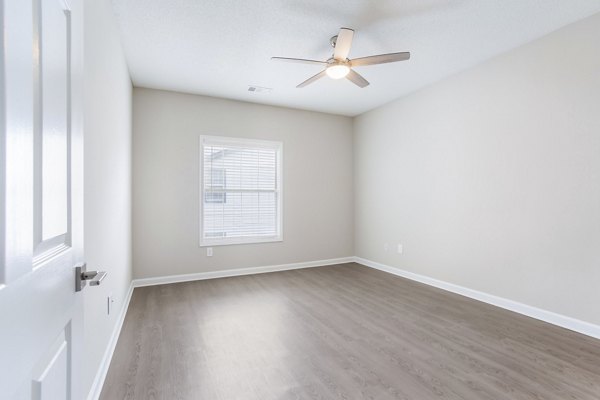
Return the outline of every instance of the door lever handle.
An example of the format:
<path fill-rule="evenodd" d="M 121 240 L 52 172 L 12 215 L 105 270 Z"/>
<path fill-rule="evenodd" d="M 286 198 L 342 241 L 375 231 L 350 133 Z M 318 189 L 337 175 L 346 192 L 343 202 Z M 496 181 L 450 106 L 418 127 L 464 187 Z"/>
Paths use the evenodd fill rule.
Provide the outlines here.
<path fill-rule="evenodd" d="M 86 264 L 82 263 L 75 266 L 75 288 L 76 292 L 81 291 L 89 280 L 90 286 L 99 286 L 106 276 L 108 272 L 102 271 L 86 271 Z"/>
<path fill-rule="evenodd" d="M 101 284 L 102 280 L 106 277 L 107 273 L 104 271 L 88 271 L 82 273 L 82 280 L 89 281 L 90 286 L 97 286 Z"/>

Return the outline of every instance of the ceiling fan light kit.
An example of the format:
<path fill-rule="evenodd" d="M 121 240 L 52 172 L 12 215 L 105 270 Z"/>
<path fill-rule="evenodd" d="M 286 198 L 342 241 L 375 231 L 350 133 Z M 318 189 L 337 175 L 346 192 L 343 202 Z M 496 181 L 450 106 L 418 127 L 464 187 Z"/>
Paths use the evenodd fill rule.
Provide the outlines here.
<path fill-rule="evenodd" d="M 350 71 L 350 67 L 344 63 L 331 63 L 327 66 L 326 71 L 326 73 L 330 78 L 335 79 L 340 79 L 346 77 Z"/>
<path fill-rule="evenodd" d="M 334 53 L 332 57 L 326 61 L 280 57 L 272 57 L 272 60 L 307 64 L 318 65 L 325 67 L 325 69 L 296 86 L 302 88 L 312 83 L 326 75 L 333 79 L 339 79 L 346 78 L 361 88 L 368 86 L 369 82 L 359 74 L 352 69 L 352 67 L 373 65 L 407 60 L 411 57 L 409 52 L 390 53 L 359 58 L 352 60 L 348 58 L 354 34 L 354 30 L 347 28 L 341 28 L 338 34 L 330 39 L 330 43 L 334 49 Z"/>

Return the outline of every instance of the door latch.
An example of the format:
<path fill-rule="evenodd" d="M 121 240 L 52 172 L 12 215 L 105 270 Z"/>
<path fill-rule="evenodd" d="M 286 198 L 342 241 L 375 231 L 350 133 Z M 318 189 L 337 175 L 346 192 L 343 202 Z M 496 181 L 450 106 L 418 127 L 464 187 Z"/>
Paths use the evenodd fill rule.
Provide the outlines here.
<path fill-rule="evenodd" d="M 87 282 L 89 281 L 90 286 L 97 286 L 101 284 L 102 280 L 106 277 L 107 273 L 104 271 L 87 271 L 85 263 L 76 265 L 75 270 L 75 286 L 76 292 L 81 291 L 85 287 Z"/>

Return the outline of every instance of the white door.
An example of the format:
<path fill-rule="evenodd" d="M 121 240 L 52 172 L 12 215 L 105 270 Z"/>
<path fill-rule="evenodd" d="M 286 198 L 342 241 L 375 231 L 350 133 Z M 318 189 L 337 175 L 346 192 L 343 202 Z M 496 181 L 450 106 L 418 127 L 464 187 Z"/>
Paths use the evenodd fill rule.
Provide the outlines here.
<path fill-rule="evenodd" d="M 83 155 L 82 148 L 82 76 L 83 6 L 81 0 L 0 0 L 0 10 L 2 50 L 0 57 L 0 201 L 0 383 L 0 399 L 82 399 L 80 380 L 82 350 L 82 300 L 80 292 L 75 292 L 75 265 L 82 260 Z"/>

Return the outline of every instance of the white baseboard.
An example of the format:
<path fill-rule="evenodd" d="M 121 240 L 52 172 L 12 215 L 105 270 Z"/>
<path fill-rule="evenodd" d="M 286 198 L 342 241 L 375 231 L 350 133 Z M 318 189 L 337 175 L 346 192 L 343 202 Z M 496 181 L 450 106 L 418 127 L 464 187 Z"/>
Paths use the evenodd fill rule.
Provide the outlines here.
<path fill-rule="evenodd" d="M 600 339 L 600 326 L 556 313 L 531 306 L 511 300 L 464 287 L 432 278 L 407 271 L 358 257 L 354 257 L 355 262 L 366 266 L 438 288 L 480 301 L 558 326 L 596 338 Z"/>
<path fill-rule="evenodd" d="M 257 267 L 253 267 L 215 271 L 157 277 L 136 279 L 133 280 L 134 287 L 139 287 L 191 281 L 211 279 L 264 273 L 290 270 L 339 264 L 354 262 L 354 257 L 339 258 L 296 263 Z"/>
<path fill-rule="evenodd" d="M 121 330 L 126 314 L 134 287 L 133 283 L 132 281 L 124 300 L 114 328 L 95 378 L 87 398 L 89 400 L 95 400 L 99 399 L 102 389 L 109 367 Z"/>

